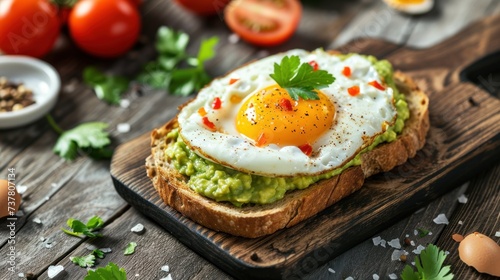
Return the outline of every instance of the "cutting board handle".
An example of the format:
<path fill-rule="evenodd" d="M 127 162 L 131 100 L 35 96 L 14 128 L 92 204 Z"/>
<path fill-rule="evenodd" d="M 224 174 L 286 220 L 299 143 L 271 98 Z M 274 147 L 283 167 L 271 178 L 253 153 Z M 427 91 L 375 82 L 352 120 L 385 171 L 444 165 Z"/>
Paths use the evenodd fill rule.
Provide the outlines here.
<path fill-rule="evenodd" d="M 460 73 L 460 80 L 474 83 L 484 89 L 488 92 L 494 96 L 498 98 L 500 97 L 500 49 L 483 57 L 473 62 L 464 68 Z"/>

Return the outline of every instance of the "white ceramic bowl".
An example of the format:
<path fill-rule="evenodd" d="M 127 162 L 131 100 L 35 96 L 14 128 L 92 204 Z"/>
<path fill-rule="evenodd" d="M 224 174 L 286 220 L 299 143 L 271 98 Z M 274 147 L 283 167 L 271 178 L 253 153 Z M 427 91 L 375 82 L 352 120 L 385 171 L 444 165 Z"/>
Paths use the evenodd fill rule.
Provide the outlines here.
<path fill-rule="evenodd" d="M 0 112 L 0 129 L 12 128 L 22 126 L 32 122 L 42 117 L 50 111 L 56 103 L 58 94 L 60 89 L 60 78 L 58 73 L 52 66 L 41 60 L 25 56 L 20 56 L 2 55 L 0 58 L 0 76 L 7 77 L 8 80 L 15 83 L 23 83 L 27 88 L 32 90 L 34 99 L 36 103 L 17 111 L 7 112 Z"/>

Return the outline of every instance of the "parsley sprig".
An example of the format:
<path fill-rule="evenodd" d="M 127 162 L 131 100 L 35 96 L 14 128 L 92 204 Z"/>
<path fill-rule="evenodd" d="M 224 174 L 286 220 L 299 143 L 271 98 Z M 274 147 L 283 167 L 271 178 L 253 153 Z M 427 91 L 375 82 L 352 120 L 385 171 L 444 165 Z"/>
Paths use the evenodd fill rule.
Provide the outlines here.
<path fill-rule="evenodd" d="M 99 249 L 94 249 L 90 254 L 83 256 L 71 256 L 70 259 L 72 262 L 84 268 L 94 266 L 96 258 L 104 259 L 104 253 L 103 251 Z"/>
<path fill-rule="evenodd" d="M 125 247 L 124 255 L 130 255 L 134 253 L 135 251 L 136 246 L 137 248 L 137 243 L 135 242 L 129 242 L 131 243 L 127 244 L 126 249 Z"/>
<path fill-rule="evenodd" d="M 126 272 L 124 269 L 119 267 L 115 264 L 111 262 L 105 267 L 102 267 L 95 270 L 96 271 L 89 270 L 84 280 L 100 280 L 104 279 L 109 280 L 125 280 L 127 279 Z"/>
<path fill-rule="evenodd" d="M 84 223 L 79 220 L 72 218 L 68 219 L 67 222 L 68 228 L 69 226 L 71 230 L 66 229 L 62 228 L 62 231 L 70 235 L 74 236 L 81 237 L 81 235 L 87 236 L 92 238 L 101 236 L 100 234 L 96 234 L 95 231 L 99 230 L 104 224 L 103 220 L 99 216 L 94 216 L 85 223 Z"/>
<path fill-rule="evenodd" d="M 175 95 L 186 96 L 200 89 L 209 82 L 211 78 L 205 71 L 204 66 L 206 61 L 212 59 L 215 55 L 215 48 L 219 39 L 216 37 L 211 37 L 202 41 L 200 47 L 196 56 L 190 56 L 186 51 L 189 41 L 189 35 L 180 31 L 176 31 L 164 26 L 159 28 L 157 33 L 156 48 L 158 55 L 157 59 L 147 64 L 142 72 L 136 79 L 140 82 L 146 84 L 154 88 L 163 89 L 167 89 L 171 94 Z"/>
<path fill-rule="evenodd" d="M 450 270 L 450 266 L 443 266 L 443 263 L 446 257 L 446 254 L 436 246 L 432 244 L 429 244 L 426 249 L 424 249 L 416 259 L 415 264 L 417 271 L 414 271 L 410 265 L 406 265 L 400 277 L 404 280 L 419 280 L 430 279 L 451 280 L 453 279 L 453 275 Z"/>
<path fill-rule="evenodd" d="M 300 60 L 298 56 L 284 56 L 279 64 L 275 63 L 274 66 L 274 73 L 269 75 L 278 83 L 278 85 L 287 91 L 292 99 L 297 100 L 301 98 L 305 100 L 315 100 L 319 99 L 318 94 L 313 90 L 325 88 L 336 80 L 331 74 L 324 70 L 314 70 L 312 66 L 308 63 L 300 63 Z"/>
<path fill-rule="evenodd" d="M 121 76 L 107 75 L 102 72 L 93 66 L 89 66 L 83 70 L 83 79 L 86 84 L 93 87 L 97 97 L 100 99 L 105 101 L 110 104 L 119 104 L 121 99 L 121 95 L 128 89 L 129 85 L 129 80 Z"/>
<path fill-rule="evenodd" d="M 53 149 L 54 152 L 66 160 L 74 160 L 78 156 L 78 152 L 81 151 L 95 159 L 111 158 L 113 151 L 109 146 L 111 142 L 109 135 L 110 134 L 104 130 L 109 126 L 105 123 L 101 122 L 90 122 L 81 124 L 71 129 L 66 131 L 59 127 L 51 115 L 47 115 L 46 117 L 51 127 L 60 135 Z"/>

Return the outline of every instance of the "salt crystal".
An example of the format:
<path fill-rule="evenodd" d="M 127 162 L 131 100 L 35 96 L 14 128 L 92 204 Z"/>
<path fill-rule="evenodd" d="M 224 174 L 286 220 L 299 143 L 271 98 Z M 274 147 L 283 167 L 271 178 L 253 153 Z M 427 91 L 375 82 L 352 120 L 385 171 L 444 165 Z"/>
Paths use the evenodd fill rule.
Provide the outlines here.
<path fill-rule="evenodd" d="M 398 249 L 394 250 L 391 256 L 391 261 L 400 260 L 400 258 L 404 253 L 406 251 L 402 250 L 396 250 Z"/>
<path fill-rule="evenodd" d="M 458 225 L 463 225 L 463 221 L 460 220 L 458 223 Z"/>
<path fill-rule="evenodd" d="M 392 247 L 393 248 L 400 249 L 401 247 L 400 241 L 397 237 L 396 239 L 392 239 L 392 240 L 388 242 L 388 245 Z"/>
<path fill-rule="evenodd" d="M 385 249 L 386 247 L 387 240 L 386 242 L 386 240 L 382 240 L 380 244 L 380 246 L 384 247 Z"/>
<path fill-rule="evenodd" d="M 50 196 L 46 196 L 44 199 L 47 201 L 50 200 Z"/>
<path fill-rule="evenodd" d="M 346 278 L 344 279 L 346 280 L 354 280 L 354 278 L 350 276 Z"/>
<path fill-rule="evenodd" d="M 128 108 L 130 105 L 130 101 L 127 99 L 124 99 L 120 100 L 120 107 L 124 108 Z"/>
<path fill-rule="evenodd" d="M 49 249 L 53 247 L 53 244 L 51 243 L 46 243 L 44 244 L 45 248 Z"/>
<path fill-rule="evenodd" d="M 121 123 L 117 125 L 117 131 L 120 133 L 125 133 L 129 132 L 131 127 L 130 124 L 126 123 Z"/>
<path fill-rule="evenodd" d="M 135 277 L 139 277 L 140 275 L 139 274 L 135 274 Z"/>
<path fill-rule="evenodd" d="M 394 273 L 388 275 L 390 279 L 397 279 L 398 278 L 396 274 Z"/>
<path fill-rule="evenodd" d="M 162 278 L 159 280 L 172 280 L 171 274 L 168 274 L 167 277 Z"/>
<path fill-rule="evenodd" d="M 432 232 L 429 232 L 428 235 L 432 235 Z"/>
<path fill-rule="evenodd" d="M 232 34 L 228 36 L 228 39 L 229 43 L 234 44 L 238 43 L 240 38 L 237 34 L 233 33 Z"/>
<path fill-rule="evenodd" d="M 379 236 L 372 238 L 373 244 L 376 246 L 380 245 L 380 244 L 382 240 L 383 239 Z"/>
<path fill-rule="evenodd" d="M 418 229 L 417 231 L 415 228 L 414 233 L 415 236 L 418 235 Z"/>
<path fill-rule="evenodd" d="M 87 246 L 86 244 L 86 249 L 92 251 L 96 250 L 97 249 L 98 249 L 95 245 L 89 244 Z"/>
<path fill-rule="evenodd" d="M 422 250 L 426 249 L 425 248 L 424 246 L 420 245 L 418 245 L 416 249 L 412 251 L 414 254 L 420 254 Z"/>
<path fill-rule="evenodd" d="M 377 274 L 373 274 L 373 276 L 372 274 L 373 280 L 379 280 L 380 278 Z"/>
<path fill-rule="evenodd" d="M 20 278 L 24 278 L 25 277 L 24 273 L 19 273 L 18 276 Z"/>
<path fill-rule="evenodd" d="M 57 186 L 57 184 L 55 183 L 51 183 L 51 187 L 54 188 L 58 187 Z"/>
<path fill-rule="evenodd" d="M 48 267 L 48 276 L 49 278 L 53 278 L 59 274 L 60 272 L 64 271 L 64 267 L 61 265 L 54 266 L 52 265 Z"/>
<path fill-rule="evenodd" d="M 33 222 L 37 224 L 42 224 L 42 223 L 41 219 L 37 218 L 35 218 L 34 217 Z"/>
<path fill-rule="evenodd" d="M 500 231 L 498 231 L 495 233 L 495 237 L 500 237 Z"/>
<path fill-rule="evenodd" d="M 112 249 L 110 248 L 100 248 L 100 250 L 104 253 L 111 253 L 112 251 Z"/>
<path fill-rule="evenodd" d="M 415 246 L 415 242 L 413 240 L 411 241 L 410 242 L 411 246 Z"/>
<path fill-rule="evenodd" d="M 460 203 L 464 203 L 463 204 L 467 203 L 468 199 L 463 193 L 462 196 L 461 194 L 458 198 L 458 202 Z"/>
<path fill-rule="evenodd" d="M 412 265 L 415 266 L 415 262 L 411 262 Z"/>
<path fill-rule="evenodd" d="M 445 251 L 445 255 L 449 255 L 451 253 L 449 251 Z"/>
<path fill-rule="evenodd" d="M 165 265 L 161 267 L 161 270 L 167 272 L 167 274 L 170 270 L 169 265 Z"/>
<path fill-rule="evenodd" d="M 405 237 L 408 238 L 409 236 L 409 234 L 406 234 Z"/>
<path fill-rule="evenodd" d="M 24 194 L 26 191 L 28 187 L 24 185 L 18 185 L 17 187 L 16 185 L 17 192 L 20 194 Z"/>
<path fill-rule="evenodd" d="M 449 224 L 449 222 L 446 216 L 444 215 L 446 214 L 439 214 L 433 221 L 435 222 L 433 223 L 440 224 L 447 224 L 445 225 Z M 430 232 L 429 235 L 431 234 Z"/>
<path fill-rule="evenodd" d="M 135 233 L 139 233 L 139 234 L 144 232 L 144 226 L 140 223 L 136 224 L 133 228 L 132 226 L 131 231 Z"/>
<path fill-rule="evenodd" d="M 40 239 L 38 239 L 42 242 L 44 242 L 46 240 L 45 237 L 40 237 Z"/>

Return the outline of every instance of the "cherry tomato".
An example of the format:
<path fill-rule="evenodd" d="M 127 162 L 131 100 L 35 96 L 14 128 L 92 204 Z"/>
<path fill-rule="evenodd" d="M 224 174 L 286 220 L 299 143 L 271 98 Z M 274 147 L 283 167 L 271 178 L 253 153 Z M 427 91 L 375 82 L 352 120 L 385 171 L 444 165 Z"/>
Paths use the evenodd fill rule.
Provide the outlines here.
<path fill-rule="evenodd" d="M 302 7 L 298 0 L 233 0 L 226 8 L 224 12 L 226 22 L 230 29 L 246 41 L 259 46 L 270 46 L 277 45 L 285 41 L 292 36 L 298 26 L 301 17 Z"/>
<path fill-rule="evenodd" d="M 128 0 L 81 0 L 73 7 L 69 17 L 69 30 L 74 42 L 82 49 L 88 53 L 100 57 L 108 58 L 120 56 L 129 50 L 137 40 L 140 32 L 140 16 L 136 6 Z"/>
<path fill-rule="evenodd" d="M 222 11 L 227 4 L 231 0 L 174 0 L 183 7 L 199 15 L 211 15 L 215 14 L 219 11 Z"/>
<path fill-rule="evenodd" d="M 41 57 L 48 53 L 52 48 L 60 33 L 61 24 L 57 14 L 57 8 L 51 4 L 46 0 L 0 0 L 0 50 L 7 54 L 28 55 L 28 56 Z"/>

